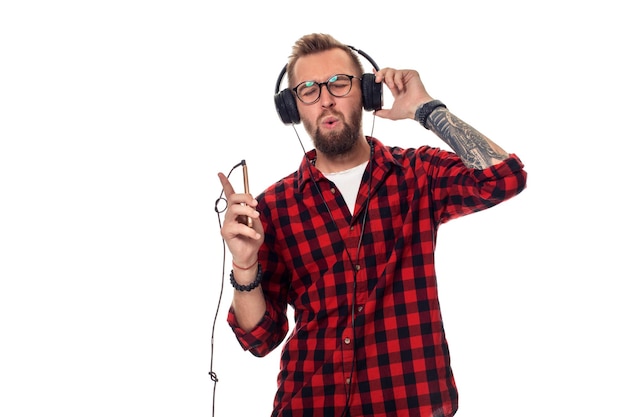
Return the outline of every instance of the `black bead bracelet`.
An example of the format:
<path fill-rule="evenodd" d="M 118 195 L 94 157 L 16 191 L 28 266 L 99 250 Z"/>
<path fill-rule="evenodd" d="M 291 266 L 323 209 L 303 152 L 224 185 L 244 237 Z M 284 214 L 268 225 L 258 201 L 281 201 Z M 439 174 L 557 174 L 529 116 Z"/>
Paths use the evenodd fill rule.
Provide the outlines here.
<path fill-rule="evenodd" d="M 424 128 L 428 129 L 426 122 L 428 117 L 436 108 L 441 107 L 447 108 L 445 104 L 438 100 L 432 100 L 421 105 L 416 112 L 414 119 L 418 121 Z"/>
<path fill-rule="evenodd" d="M 230 277 L 230 281 L 232 285 L 236 290 L 241 291 L 250 291 L 254 289 L 260 285 L 262 277 L 262 271 L 260 263 L 258 265 L 258 271 L 255 279 L 252 283 L 245 285 L 241 285 L 237 283 L 235 279 L 233 270 L 231 270 Z"/>

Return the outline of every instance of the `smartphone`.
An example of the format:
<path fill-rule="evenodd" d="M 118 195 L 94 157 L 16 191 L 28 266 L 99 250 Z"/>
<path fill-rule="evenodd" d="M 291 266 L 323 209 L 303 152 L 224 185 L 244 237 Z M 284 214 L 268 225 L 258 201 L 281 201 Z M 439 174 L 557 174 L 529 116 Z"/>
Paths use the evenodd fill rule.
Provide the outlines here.
<path fill-rule="evenodd" d="M 247 166 L 245 160 L 242 160 L 243 177 L 244 187 L 244 192 L 249 195 L 249 188 L 248 171 Z M 248 216 L 247 217 L 247 224 L 249 227 L 253 227 L 252 222 L 252 218 Z"/>

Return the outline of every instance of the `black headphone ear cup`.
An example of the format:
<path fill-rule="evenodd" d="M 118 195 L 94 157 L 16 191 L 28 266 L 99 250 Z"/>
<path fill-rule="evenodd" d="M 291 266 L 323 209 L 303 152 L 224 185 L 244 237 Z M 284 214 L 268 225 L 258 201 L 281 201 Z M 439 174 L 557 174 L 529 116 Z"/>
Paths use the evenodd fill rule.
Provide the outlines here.
<path fill-rule="evenodd" d="M 300 122 L 300 118 L 296 102 L 294 96 L 290 90 L 286 89 L 274 95 L 275 106 L 279 116 L 284 124 L 297 124 Z"/>
<path fill-rule="evenodd" d="M 374 74 L 364 74 L 361 79 L 361 86 L 363 98 L 363 106 L 364 110 L 369 111 L 378 110 L 382 108 L 383 101 L 382 94 L 382 83 L 376 83 Z"/>

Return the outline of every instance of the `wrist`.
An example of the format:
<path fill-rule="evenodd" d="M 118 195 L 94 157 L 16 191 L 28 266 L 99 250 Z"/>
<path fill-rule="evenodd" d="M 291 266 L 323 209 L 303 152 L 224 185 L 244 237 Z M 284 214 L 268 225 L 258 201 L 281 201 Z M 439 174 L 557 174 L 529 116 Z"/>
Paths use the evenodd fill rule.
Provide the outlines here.
<path fill-rule="evenodd" d="M 260 263 L 256 263 L 257 269 L 255 270 L 249 269 L 253 272 L 256 272 L 254 280 L 246 284 L 240 284 L 235 278 L 234 274 L 234 270 L 231 270 L 230 277 L 230 281 L 233 287 L 238 291 L 246 291 L 248 292 L 256 288 L 260 285 L 262 277 L 262 269 Z M 243 274 L 250 274 L 247 272 Z"/>
<path fill-rule="evenodd" d="M 258 262 L 258 259 L 253 262 L 245 263 L 235 263 L 234 259 L 232 262 L 233 267 L 240 270 L 245 271 L 249 270 L 256 266 Z"/>
<path fill-rule="evenodd" d="M 440 107 L 447 108 L 445 104 L 438 100 L 431 100 L 431 101 L 424 103 L 418 107 L 415 113 L 414 119 L 420 123 L 424 128 L 428 129 L 427 122 L 428 118 L 434 110 Z"/>

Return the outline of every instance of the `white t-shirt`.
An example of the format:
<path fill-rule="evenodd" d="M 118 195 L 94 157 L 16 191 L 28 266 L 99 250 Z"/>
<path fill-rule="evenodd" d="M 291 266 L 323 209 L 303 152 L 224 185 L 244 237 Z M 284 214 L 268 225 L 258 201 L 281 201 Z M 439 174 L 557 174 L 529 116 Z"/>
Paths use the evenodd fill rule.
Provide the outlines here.
<path fill-rule="evenodd" d="M 369 162 L 368 160 L 362 164 L 344 171 L 334 173 L 326 174 L 325 175 L 328 179 L 334 183 L 341 193 L 351 213 L 353 214 L 360 184 L 366 167 Z"/>

